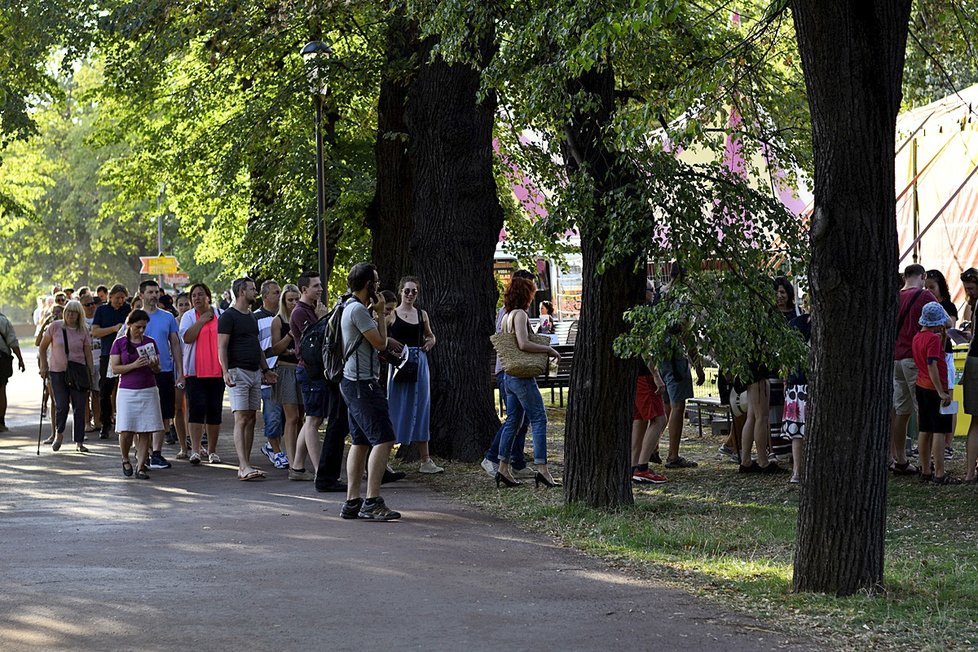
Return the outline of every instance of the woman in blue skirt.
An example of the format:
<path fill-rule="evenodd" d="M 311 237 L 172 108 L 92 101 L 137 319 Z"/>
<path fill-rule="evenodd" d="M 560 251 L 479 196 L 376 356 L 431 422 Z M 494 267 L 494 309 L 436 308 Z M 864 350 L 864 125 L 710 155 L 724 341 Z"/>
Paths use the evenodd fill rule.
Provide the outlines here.
<path fill-rule="evenodd" d="M 416 442 L 422 463 L 419 470 L 423 473 L 439 473 L 445 470 L 432 461 L 429 451 L 430 429 L 430 378 L 427 354 L 436 343 L 427 313 L 416 306 L 420 290 L 420 280 L 412 275 L 400 279 L 398 293 L 398 305 L 388 319 L 388 336 L 404 345 L 403 362 L 398 366 L 390 366 L 387 387 L 390 414 L 397 440 L 402 447 Z"/>

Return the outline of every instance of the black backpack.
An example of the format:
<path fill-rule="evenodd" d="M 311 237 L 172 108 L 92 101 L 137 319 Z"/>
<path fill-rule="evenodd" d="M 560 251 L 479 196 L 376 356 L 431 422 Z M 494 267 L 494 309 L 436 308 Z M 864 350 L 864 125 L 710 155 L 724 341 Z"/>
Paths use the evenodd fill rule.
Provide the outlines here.
<path fill-rule="evenodd" d="M 321 364 L 324 370 L 325 378 L 334 383 L 340 383 L 343 377 L 343 369 L 346 362 L 356 350 L 363 338 L 362 333 L 353 346 L 349 350 L 344 350 L 344 343 L 341 322 L 346 303 L 350 299 L 350 295 L 345 295 L 338 299 L 332 310 L 322 322 L 326 322 L 324 342 L 321 351 Z"/>
<path fill-rule="evenodd" d="M 324 378 L 324 354 L 324 344 L 329 316 L 314 323 L 308 324 L 302 333 L 299 346 L 299 357 L 303 363 L 306 372 L 310 378 Z"/>

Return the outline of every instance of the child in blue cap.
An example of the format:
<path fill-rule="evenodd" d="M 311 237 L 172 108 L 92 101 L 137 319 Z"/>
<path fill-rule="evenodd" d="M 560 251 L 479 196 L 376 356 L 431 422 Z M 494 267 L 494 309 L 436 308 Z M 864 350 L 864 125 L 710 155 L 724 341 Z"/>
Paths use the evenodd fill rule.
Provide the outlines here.
<path fill-rule="evenodd" d="M 950 318 L 939 302 L 930 302 L 924 305 L 919 322 L 921 329 L 915 336 L 912 343 L 913 358 L 918 371 L 915 386 L 918 409 L 919 438 L 918 443 L 921 467 L 921 482 L 932 481 L 936 484 L 956 484 L 961 481 L 949 477 L 945 474 L 943 437 L 935 438 L 934 433 L 951 432 L 951 414 L 942 414 L 940 409 L 952 403 L 948 382 L 948 371 L 946 358 L 944 354 L 944 341 L 946 326 Z M 932 459 L 935 473 L 930 473 Z"/>

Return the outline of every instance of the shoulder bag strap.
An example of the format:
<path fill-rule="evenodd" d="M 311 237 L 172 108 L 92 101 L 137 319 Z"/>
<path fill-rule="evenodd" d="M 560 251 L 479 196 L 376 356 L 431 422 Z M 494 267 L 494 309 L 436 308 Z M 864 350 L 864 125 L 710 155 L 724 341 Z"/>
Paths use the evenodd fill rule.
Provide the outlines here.
<path fill-rule="evenodd" d="M 924 290 L 923 288 L 919 288 L 906 307 L 901 313 L 898 318 L 897 329 L 897 333 L 898 335 L 907 316 L 912 309 L 917 300 Z"/>
<path fill-rule="evenodd" d="M 63 324 L 61 328 L 64 343 L 65 357 L 67 361 L 69 358 L 69 348 L 67 335 L 66 330 Z"/>

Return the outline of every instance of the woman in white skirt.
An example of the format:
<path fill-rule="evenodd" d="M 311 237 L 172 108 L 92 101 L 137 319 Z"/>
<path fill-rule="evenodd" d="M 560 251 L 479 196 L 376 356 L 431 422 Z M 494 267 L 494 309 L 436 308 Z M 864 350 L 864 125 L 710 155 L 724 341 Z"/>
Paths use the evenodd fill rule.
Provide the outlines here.
<path fill-rule="evenodd" d="M 160 401 L 155 375 L 160 371 L 158 348 L 154 340 L 143 334 L 150 318 L 144 310 L 136 309 L 128 314 L 126 335 L 114 342 L 110 352 L 110 365 L 113 372 L 120 377 L 116 405 L 116 428 L 119 434 L 124 476 L 131 477 L 134 473 L 129 457 L 130 448 L 135 437 L 137 464 L 135 476 L 140 479 L 148 479 L 147 466 L 152 433 L 163 429 Z"/>

